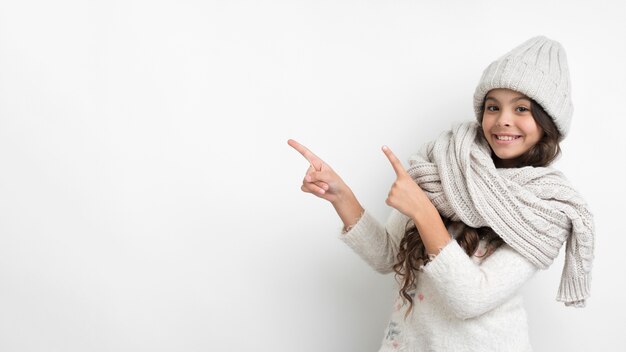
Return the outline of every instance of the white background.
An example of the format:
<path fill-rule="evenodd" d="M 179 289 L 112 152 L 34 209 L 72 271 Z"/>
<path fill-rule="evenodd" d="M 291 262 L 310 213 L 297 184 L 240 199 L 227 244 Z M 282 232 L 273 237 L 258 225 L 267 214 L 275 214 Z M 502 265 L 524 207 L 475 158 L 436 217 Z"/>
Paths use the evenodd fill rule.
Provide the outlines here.
<path fill-rule="evenodd" d="M 299 190 L 308 162 L 286 143 L 290 137 L 304 144 L 331 165 L 353 189 L 362 204 L 382 222 L 391 211 L 384 201 L 395 176 L 380 147 L 386 143 L 404 163 L 418 147 L 458 121 L 473 119 L 472 95 L 482 72 L 490 62 L 532 36 L 545 35 L 564 44 L 571 72 L 574 113 L 571 132 L 562 145 L 563 157 L 556 163 L 587 200 L 595 218 L 597 235 L 591 298 L 584 309 L 567 308 L 555 299 L 563 262 L 563 250 L 551 268 L 541 272 L 524 287 L 532 343 L 537 351 L 622 351 L 626 345 L 624 289 L 623 171 L 626 40 L 625 9 L 622 1 L 340 1 L 1 1 L 0 10 L 0 351 L 377 351 L 392 307 L 393 278 L 375 273 L 337 237 L 342 223 L 328 202 Z"/>

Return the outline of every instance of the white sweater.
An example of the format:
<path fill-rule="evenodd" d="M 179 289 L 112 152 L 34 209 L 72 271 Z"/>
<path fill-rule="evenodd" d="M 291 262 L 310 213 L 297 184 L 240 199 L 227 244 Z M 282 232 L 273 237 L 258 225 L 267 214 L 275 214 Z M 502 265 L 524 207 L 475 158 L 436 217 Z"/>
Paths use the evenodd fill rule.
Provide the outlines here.
<path fill-rule="evenodd" d="M 413 294 L 414 308 L 405 321 L 404 317 L 408 304 L 403 305 L 399 294 L 396 299 L 390 320 L 385 332 L 379 352 L 392 351 L 486 351 L 532 351 L 528 333 L 527 316 L 519 290 L 539 269 L 505 243 L 483 261 L 476 255 L 482 255 L 485 249 L 485 241 L 481 240 L 479 247 L 472 257 L 468 256 L 455 240 L 451 240 L 434 259 L 421 267 L 417 274 L 417 285 Z M 342 230 L 339 237 L 377 271 L 384 274 L 392 273 L 400 241 L 404 233 L 404 226 L 409 218 L 393 208 L 384 228 L 367 210 L 356 224 L 345 234 Z M 448 230 L 454 239 L 459 229 L 450 226 Z"/>

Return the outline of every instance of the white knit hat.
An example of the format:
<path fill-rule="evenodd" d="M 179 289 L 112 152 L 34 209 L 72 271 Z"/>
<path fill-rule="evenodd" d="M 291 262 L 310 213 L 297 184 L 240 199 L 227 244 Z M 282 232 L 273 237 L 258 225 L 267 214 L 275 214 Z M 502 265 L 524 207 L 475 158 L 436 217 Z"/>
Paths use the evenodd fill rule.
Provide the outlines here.
<path fill-rule="evenodd" d="M 552 118 L 561 134 L 560 141 L 567 135 L 570 125 L 573 112 L 571 97 L 570 79 L 565 50 L 560 43 L 543 36 L 536 36 L 526 41 L 490 64 L 484 71 L 475 91 L 473 100 L 476 117 L 480 121 L 482 113 L 481 108 L 485 96 L 491 89 L 500 88 L 506 88 L 517 91 L 535 100 Z"/>

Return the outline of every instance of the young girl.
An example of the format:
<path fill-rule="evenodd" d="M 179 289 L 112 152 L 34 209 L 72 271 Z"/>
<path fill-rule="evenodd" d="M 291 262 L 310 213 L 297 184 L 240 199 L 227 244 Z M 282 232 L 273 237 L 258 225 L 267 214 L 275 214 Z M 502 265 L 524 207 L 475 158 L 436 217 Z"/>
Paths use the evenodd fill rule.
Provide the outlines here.
<path fill-rule="evenodd" d="M 425 144 L 410 159 L 407 171 L 387 146 L 382 148 L 397 176 L 386 201 L 393 209 L 384 227 L 362 207 L 350 189 L 330 167 L 306 148 L 291 139 L 287 142 L 311 162 L 301 189 L 331 202 L 344 224 L 340 237 L 376 270 L 382 273 L 394 272 L 398 283 L 398 294 L 380 351 L 531 351 L 526 314 L 519 289 L 539 270 L 548 268 L 566 242 L 566 256 L 557 298 L 567 306 L 584 307 L 589 294 L 594 244 L 593 218 L 585 202 L 569 183 L 563 174 L 549 166 L 560 154 L 559 143 L 567 135 L 573 110 L 570 96 L 570 83 L 565 51 L 559 43 L 540 35 L 526 41 L 485 68 L 474 95 L 474 109 L 477 120 L 456 124 L 433 141 Z"/>

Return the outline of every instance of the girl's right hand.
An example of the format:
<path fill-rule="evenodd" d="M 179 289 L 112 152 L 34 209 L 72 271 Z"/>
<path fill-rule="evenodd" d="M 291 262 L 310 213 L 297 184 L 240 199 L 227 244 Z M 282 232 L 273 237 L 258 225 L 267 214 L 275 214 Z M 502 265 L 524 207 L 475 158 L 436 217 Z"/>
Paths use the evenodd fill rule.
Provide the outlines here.
<path fill-rule="evenodd" d="M 295 149 L 307 159 L 311 165 L 307 170 L 301 188 L 303 192 L 311 193 L 320 198 L 327 200 L 332 203 L 338 202 L 345 193 L 350 190 L 336 172 L 327 164 L 304 146 L 292 139 L 288 139 L 288 144 Z"/>

